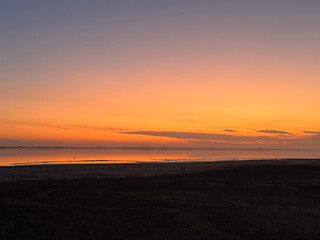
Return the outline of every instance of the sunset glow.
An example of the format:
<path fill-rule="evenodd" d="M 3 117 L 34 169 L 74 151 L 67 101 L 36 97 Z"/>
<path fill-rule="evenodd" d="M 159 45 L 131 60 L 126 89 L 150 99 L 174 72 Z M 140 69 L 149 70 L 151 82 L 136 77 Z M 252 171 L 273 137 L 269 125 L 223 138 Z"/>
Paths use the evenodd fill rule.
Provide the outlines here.
<path fill-rule="evenodd" d="M 0 68 L 0 146 L 170 146 L 193 147 L 246 147 L 320 149 L 320 47 L 319 15 L 320 4 L 314 1 L 307 4 L 297 1 L 289 5 L 284 1 L 266 1 L 262 2 L 246 1 L 182 1 L 171 1 L 80 1 L 75 5 L 70 1 L 3 1 L 0 8 L 1 50 Z"/>

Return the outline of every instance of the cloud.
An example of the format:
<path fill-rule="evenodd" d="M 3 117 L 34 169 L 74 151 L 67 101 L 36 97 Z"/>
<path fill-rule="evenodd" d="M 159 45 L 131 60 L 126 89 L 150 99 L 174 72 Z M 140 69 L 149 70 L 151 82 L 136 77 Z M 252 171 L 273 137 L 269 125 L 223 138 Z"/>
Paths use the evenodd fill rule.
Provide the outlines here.
<path fill-rule="evenodd" d="M 120 132 L 118 133 L 126 134 L 130 134 L 145 135 L 150 136 L 167 137 L 179 139 L 205 140 L 210 141 L 214 141 L 235 142 L 242 142 L 261 141 L 265 141 L 278 140 L 280 139 L 276 137 L 264 136 L 239 136 L 223 134 L 204 133 L 190 132 L 185 132 L 165 131 L 136 131 L 132 132 Z"/>
<path fill-rule="evenodd" d="M 291 149 L 319 149 L 320 143 L 320 133 L 313 135 L 309 136 L 307 135 L 303 136 L 299 135 L 296 136 L 292 134 L 288 135 L 288 134 L 282 136 L 277 134 L 278 135 L 267 136 L 263 135 L 257 136 L 243 136 L 227 134 L 202 133 L 196 132 L 187 132 L 165 131 L 135 131 L 131 132 L 118 132 L 124 134 L 133 134 L 150 136 L 165 137 L 180 139 L 186 140 L 189 144 L 201 145 L 201 147 L 220 147 L 224 148 L 237 147 L 248 148 L 255 147 L 268 146 L 268 148 L 273 148 L 277 149 L 280 148 Z"/>
<path fill-rule="evenodd" d="M 121 128 L 105 127 L 101 127 L 85 125 L 69 124 L 57 124 L 59 125 L 51 124 L 38 124 L 36 125 L 48 127 L 50 128 L 65 129 L 65 130 L 79 128 L 93 130 L 110 131 L 120 131 L 125 130 Z"/>
<path fill-rule="evenodd" d="M 257 132 L 262 133 L 278 134 L 287 134 L 288 135 L 293 133 L 283 131 L 275 130 L 257 130 Z"/>
<path fill-rule="evenodd" d="M 4 143 L 18 142 L 22 140 L 18 139 L 13 139 L 1 138 L 0 141 L 0 143 L 6 142 Z"/>
<path fill-rule="evenodd" d="M 52 128 L 66 130 L 78 128 L 94 130 L 107 131 L 123 131 L 126 129 L 120 128 L 111 127 L 105 126 L 106 127 L 94 126 L 87 125 L 71 124 L 60 124 L 48 123 L 30 122 L 9 122 L 1 121 L 0 123 L 11 124 L 17 125 L 36 126 Z"/>
<path fill-rule="evenodd" d="M 71 128 L 68 127 L 62 126 L 48 125 L 44 125 L 46 127 L 59 129 L 63 129 L 66 130 Z M 42 125 L 38 124 L 41 126 L 42 126 Z"/>
<path fill-rule="evenodd" d="M 303 133 L 312 134 L 320 134 L 320 132 L 316 131 L 303 131 Z"/>
<path fill-rule="evenodd" d="M 95 130 L 112 131 L 121 131 L 125 130 L 121 128 L 107 127 L 100 127 L 84 125 L 70 124 L 63 124 L 65 125 L 61 125 L 53 126 L 57 128 L 57 127 L 67 129 L 75 128 L 90 129 Z"/>
<path fill-rule="evenodd" d="M 0 139 L 0 148 L 14 146 L 14 147 L 18 147 L 23 146 L 23 147 L 28 146 L 26 147 L 31 146 L 33 147 L 38 146 L 63 146 L 68 142 L 63 141 L 51 140 L 44 140 L 26 139 Z"/>
<path fill-rule="evenodd" d="M 238 132 L 238 131 L 231 129 L 224 129 L 224 131 L 229 132 Z"/>

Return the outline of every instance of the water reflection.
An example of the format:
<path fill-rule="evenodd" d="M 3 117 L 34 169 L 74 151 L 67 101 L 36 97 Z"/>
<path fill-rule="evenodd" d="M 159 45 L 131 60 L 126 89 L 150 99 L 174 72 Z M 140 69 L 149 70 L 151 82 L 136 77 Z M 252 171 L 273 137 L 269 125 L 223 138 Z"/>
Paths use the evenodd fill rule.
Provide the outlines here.
<path fill-rule="evenodd" d="M 185 149 L 163 148 L 0 148 L 0 166 L 17 165 L 55 164 L 82 164 L 113 163 L 128 163 L 151 162 L 179 162 L 233 160 L 262 159 L 295 158 L 320 158 L 320 152 L 308 150 L 277 150 L 255 149 L 251 150 L 245 149 L 240 150 L 232 149 Z"/>

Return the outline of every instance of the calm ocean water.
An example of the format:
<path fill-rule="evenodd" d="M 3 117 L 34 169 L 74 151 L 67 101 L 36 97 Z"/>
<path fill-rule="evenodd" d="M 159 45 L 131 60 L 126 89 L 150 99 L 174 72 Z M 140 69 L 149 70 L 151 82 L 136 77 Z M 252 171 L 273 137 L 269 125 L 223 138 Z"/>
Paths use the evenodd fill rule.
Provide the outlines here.
<path fill-rule="evenodd" d="M 54 164 L 71 164 L 120 163 L 160 162 L 189 162 L 210 161 L 233 160 L 268 159 L 295 158 L 320 158 L 320 151 L 302 150 L 266 150 L 258 149 L 254 150 L 210 149 L 124 149 L 84 148 L 0 148 L 0 166 L 21 165 Z"/>

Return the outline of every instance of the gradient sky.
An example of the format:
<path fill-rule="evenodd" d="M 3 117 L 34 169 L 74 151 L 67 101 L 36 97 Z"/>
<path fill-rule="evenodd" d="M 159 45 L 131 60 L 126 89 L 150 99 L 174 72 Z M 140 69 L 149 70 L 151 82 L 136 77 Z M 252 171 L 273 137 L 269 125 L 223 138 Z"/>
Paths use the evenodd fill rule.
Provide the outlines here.
<path fill-rule="evenodd" d="M 267 1 L 247 0 L 115 0 L 63 0 L 58 1 L 40 0 L 1 0 L 0 8 L 0 145 L 66 145 L 93 146 L 97 145 L 120 146 L 253 147 L 280 148 L 320 148 L 320 0 L 271 0 Z"/>

